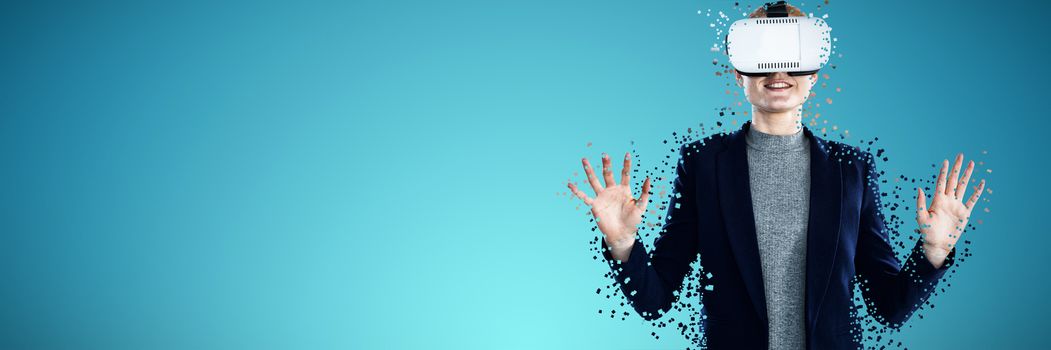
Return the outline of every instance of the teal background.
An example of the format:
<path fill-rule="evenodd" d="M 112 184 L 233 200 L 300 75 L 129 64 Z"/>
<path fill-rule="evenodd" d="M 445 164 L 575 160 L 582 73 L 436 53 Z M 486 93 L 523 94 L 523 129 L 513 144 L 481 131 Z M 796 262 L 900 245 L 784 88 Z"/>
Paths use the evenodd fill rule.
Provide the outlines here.
<path fill-rule="evenodd" d="M 587 250 L 595 234 L 576 201 L 561 195 L 584 155 L 597 162 L 600 153 L 623 154 L 634 140 L 641 161 L 662 157 L 667 151 L 660 141 L 699 123 L 719 120 L 713 110 L 726 104 L 726 79 L 713 75 L 710 19 L 696 11 L 732 9 L 732 1 L 399 1 L 85 2 L 5 1 L 0 12 L 0 349 L 407 349 L 684 348 L 673 329 L 654 342 L 649 324 L 634 315 L 624 322 L 596 314 L 612 302 L 594 293 L 608 269 Z M 878 136 L 891 158 L 885 169 L 918 177 L 933 172 L 929 165 L 962 151 L 969 157 L 987 151 L 990 213 L 979 213 L 985 224 L 970 236 L 973 253 L 933 309 L 898 336 L 912 349 L 1040 348 L 1045 342 L 1051 290 L 1044 272 L 1051 240 L 1043 226 L 1047 163 L 1048 22 L 1041 2 L 882 1 L 875 5 L 834 0 L 826 9 L 841 54 L 829 83 L 843 89 L 823 112 L 858 139 Z"/>

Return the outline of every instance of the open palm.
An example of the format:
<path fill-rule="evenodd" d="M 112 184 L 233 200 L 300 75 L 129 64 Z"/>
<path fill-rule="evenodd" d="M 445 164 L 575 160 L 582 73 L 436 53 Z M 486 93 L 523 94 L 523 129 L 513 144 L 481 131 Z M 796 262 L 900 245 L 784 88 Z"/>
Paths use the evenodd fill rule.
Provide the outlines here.
<path fill-rule="evenodd" d="M 635 235 L 642 220 L 642 216 L 646 209 L 651 185 L 648 176 L 643 183 L 641 197 L 637 200 L 633 197 L 630 184 L 631 154 L 626 152 L 624 159 L 624 166 L 621 173 L 621 182 L 616 182 L 612 173 L 610 157 L 604 153 L 602 159 L 605 188 L 598 181 L 587 158 L 582 158 L 582 163 L 589 182 L 596 194 L 593 200 L 571 182 L 567 185 L 575 195 L 591 207 L 591 213 L 595 218 L 607 244 L 613 249 L 620 250 L 629 247 L 634 243 Z"/>
<path fill-rule="evenodd" d="M 943 165 L 939 173 L 935 192 L 930 207 L 926 206 L 926 195 L 922 189 L 918 189 L 917 202 L 917 215 L 916 219 L 924 239 L 924 245 L 929 259 L 938 260 L 947 256 L 960 238 L 966 226 L 970 215 L 984 189 L 985 181 L 980 182 L 967 201 L 963 202 L 964 195 L 974 167 L 974 161 L 970 161 L 962 177 L 957 181 L 963 158 L 962 152 L 956 159 L 950 175 L 946 177 L 949 165 L 948 160 L 943 161 Z"/>

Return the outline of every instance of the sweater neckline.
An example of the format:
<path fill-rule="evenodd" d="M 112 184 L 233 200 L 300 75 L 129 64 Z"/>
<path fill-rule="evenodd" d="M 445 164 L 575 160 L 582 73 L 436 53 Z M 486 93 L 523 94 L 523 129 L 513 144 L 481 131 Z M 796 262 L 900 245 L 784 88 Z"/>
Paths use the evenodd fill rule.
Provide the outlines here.
<path fill-rule="evenodd" d="M 803 132 L 802 128 L 793 134 L 787 135 L 777 135 L 769 134 L 756 130 L 753 125 L 749 125 L 745 138 L 748 146 L 755 149 L 762 151 L 782 152 L 797 151 L 803 148 L 807 143 L 807 139 Z"/>

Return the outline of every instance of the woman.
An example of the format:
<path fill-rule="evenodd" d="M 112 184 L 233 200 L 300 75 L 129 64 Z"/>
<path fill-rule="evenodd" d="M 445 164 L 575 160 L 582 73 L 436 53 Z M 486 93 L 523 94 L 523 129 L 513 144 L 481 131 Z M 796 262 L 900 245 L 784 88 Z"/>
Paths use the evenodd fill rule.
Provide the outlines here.
<path fill-rule="evenodd" d="M 960 178 L 963 154 L 957 156 L 949 174 L 949 160 L 943 161 L 930 207 L 923 189 L 917 189 L 916 219 L 921 234 L 903 266 L 896 259 L 882 215 L 877 173 L 872 155 L 853 146 L 820 138 L 802 124 L 801 109 L 819 75 L 791 76 L 784 72 L 755 76 L 734 75 L 752 107 L 752 119 L 735 132 L 714 135 L 682 146 L 664 225 L 650 256 L 635 233 L 649 202 L 650 178 L 644 179 L 641 196 L 634 200 L 629 183 L 631 154 L 625 154 L 620 183 L 613 179 L 610 156 L 603 154 L 603 187 L 586 158 L 581 160 L 596 197 L 591 198 L 572 183 L 567 186 L 590 207 L 604 237 L 601 249 L 628 300 L 645 320 L 659 319 L 670 307 L 691 264 L 700 253 L 705 271 L 713 274 L 713 290 L 703 290 L 704 328 L 708 346 L 715 349 L 800 349 L 858 348 L 860 340 L 853 314 L 853 277 L 857 276 L 870 311 L 880 323 L 899 328 L 926 299 L 952 263 L 955 246 L 984 187 L 983 179 L 965 202 L 965 191 L 975 164 L 971 160 Z M 784 5 L 790 16 L 805 16 L 796 7 Z M 767 17 L 763 7 L 749 17 Z"/>

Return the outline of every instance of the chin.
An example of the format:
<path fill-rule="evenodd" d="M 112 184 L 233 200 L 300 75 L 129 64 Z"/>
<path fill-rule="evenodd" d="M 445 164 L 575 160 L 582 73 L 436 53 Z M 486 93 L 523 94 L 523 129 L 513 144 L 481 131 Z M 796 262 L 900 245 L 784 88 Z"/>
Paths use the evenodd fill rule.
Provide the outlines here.
<path fill-rule="evenodd" d="M 798 104 L 784 103 L 775 103 L 771 104 L 765 105 L 763 109 L 770 112 L 777 113 L 789 112 L 795 110 L 799 106 Z"/>

